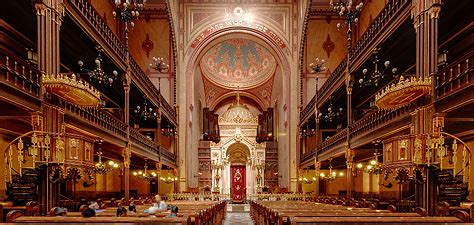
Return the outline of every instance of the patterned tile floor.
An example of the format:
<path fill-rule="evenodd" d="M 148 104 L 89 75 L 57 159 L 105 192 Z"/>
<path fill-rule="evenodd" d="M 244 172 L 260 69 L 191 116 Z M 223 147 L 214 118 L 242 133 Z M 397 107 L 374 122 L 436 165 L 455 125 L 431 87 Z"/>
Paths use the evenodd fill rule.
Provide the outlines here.
<path fill-rule="evenodd" d="M 252 225 L 254 224 L 250 216 L 249 212 L 250 206 L 247 204 L 228 204 L 227 207 L 227 213 L 223 223 L 225 225 L 238 225 L 243 224 L 248 225 Z"/>

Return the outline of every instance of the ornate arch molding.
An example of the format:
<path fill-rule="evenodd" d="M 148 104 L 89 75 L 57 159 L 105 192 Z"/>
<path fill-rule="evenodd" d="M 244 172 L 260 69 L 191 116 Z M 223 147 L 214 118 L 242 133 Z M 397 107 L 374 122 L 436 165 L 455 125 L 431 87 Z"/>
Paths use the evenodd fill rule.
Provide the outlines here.
<path fill-rule="evenodd" d="M 166 7 L 168 15 L 168 20 L 170 29 L 170 33 L 172 46 L 172 56 L 173 64 L 172 72 L 174 81 L 173 88 L 173 103 L 176 108 L 177 102 L 177 84 L 176 86 L 177 78 L 177 55 L 177 42 L 175 32 L 175 28 L 172 14 L 172 10 L 170 5 L 170 1 L 166 1 Z"/>
<path fill-rule="evenodd" d="M 218 110 L 214 107 L 218 106 L 221 101 L 231 96 L 237 95 L 237 91 L 231 91 L 224 94 L 219 97 L 210 105 L 210 109 L 213 110 Z M 256 102 L 261 109 L 265 109 L 266 104 L 263 102 L 253 94 L 248 92 L 238 92 L 241 96 L 249 97 L 250 98 Z"/>
<path fill-rule="evenodd" d="M 193 76 L 195 66 L 198 66 L 199 61 L 199 57 L 209 44 L 214 40 L 225 35 L 238 33 L 242 33 L 251 35 L 263 41 L 269 45 L 276 54 L 276 58 L 280 67 L 284 74 L 290 74 L 290 52 L 288 47 L 282 48 L 268 35 L 257 29 L 246 27 L 228 27 L 214 32 L 210 34 L 196 46 L 193 48 L 188 45 L 186 52 L 187 60 L 185 60 L 186 64 L 186 77 Z"/>

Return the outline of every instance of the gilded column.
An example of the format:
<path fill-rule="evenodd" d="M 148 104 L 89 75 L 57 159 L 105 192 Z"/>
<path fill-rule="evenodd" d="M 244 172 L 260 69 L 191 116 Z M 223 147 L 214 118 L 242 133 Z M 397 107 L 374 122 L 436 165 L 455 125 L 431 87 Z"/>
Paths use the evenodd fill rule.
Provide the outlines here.
<path fill-rule="evenodd" d="M 352 197 L 353 187 L 353 179 L 352 170 L 354 165 L 353 161 L 354 155 L 354 150 L 347 148 L 345 155 L 346 159 L 346 164 L 347 168 L 346 173 L 347 182 L 346 180 L 347 199 L 351 198 Z"/>
<path fill-rule="evenodd" d="M 130 166 L 131 150 L 131 145 L 129 144 L 122 150 L 123 164 L 124 168 L 123 169 L 123 175 L 124 191 L 125 199 L 128 200 L 130 196 L 130 172 L 129 170 Z"/>
<path fill-rule="evenodd" d="M 411 14 L 413 19 L 413 23 L 416 33 L 416 76 L 420 78 L 432 78 L 433 86 L 434 87 L 435 81 L 435 75 L 437 71 L 438 41 L 438 21 L 441 8 L 441 0 L 414 0 L 412 3 L 412 9 Z M 435 112 L 433 104 L 434 100 L 434 95 L 428 103 L 428 104 L 416 110 L 412 115 L 412 125 L 414 134 L 431 134 L 432 130 L 432 123 Z M 427 178 L 423 190 L 424 196 L 422 206 L 427 209 L 429 214 L 433 216 L 436 202 L 436 188 L 434 180 L 434 171 L 428 167 L 424 171 L 424 176 Z M 434 94 L 434 90 L 431 92 Z"/>

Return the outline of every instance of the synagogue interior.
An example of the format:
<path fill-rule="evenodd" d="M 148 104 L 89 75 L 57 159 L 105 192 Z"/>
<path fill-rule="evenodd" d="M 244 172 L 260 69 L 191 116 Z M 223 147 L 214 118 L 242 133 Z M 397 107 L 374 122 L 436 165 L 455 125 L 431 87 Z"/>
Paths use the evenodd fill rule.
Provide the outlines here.
<path fill-rule="evenodd" d="M 470 0 L 0 0 L 0 223 L 87 224 L 115 223 L 158 224 L 373 224 L 449 224 L 474 222 L 474 166 L 469 165 L 474 156 L 474 2 Z"/>

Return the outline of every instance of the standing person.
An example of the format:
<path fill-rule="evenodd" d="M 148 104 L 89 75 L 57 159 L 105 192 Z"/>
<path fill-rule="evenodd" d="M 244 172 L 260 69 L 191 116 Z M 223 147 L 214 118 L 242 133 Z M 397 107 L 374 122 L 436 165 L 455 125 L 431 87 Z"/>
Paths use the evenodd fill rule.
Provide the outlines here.
<path fill-rule="evenodd" d="M 153 206 L 148 209 L 148 213 L 153 213 L 165 211 L 167 210 L 167 204 L 162 200 L 160 195 L 156 194 L 158 195 L 155 195 L 155 203 L 153 203 Z"/>

